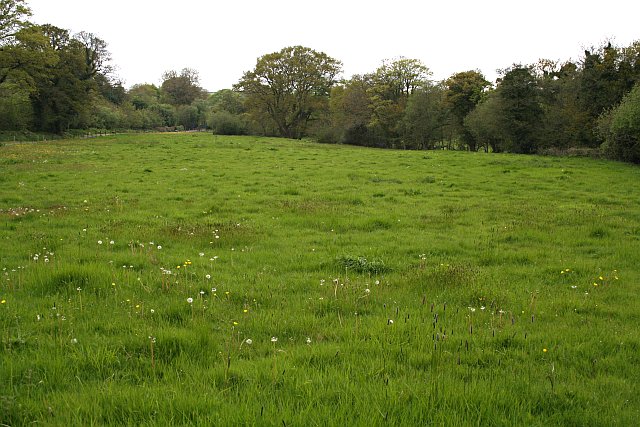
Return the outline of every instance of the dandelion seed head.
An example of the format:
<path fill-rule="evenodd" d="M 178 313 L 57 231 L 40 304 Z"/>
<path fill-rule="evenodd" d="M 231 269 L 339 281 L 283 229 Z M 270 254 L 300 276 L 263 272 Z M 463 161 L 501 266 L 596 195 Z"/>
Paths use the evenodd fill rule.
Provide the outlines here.
<path fill-rule="evenodd" d="M 189 297 L 188 299 L 187 297 L 187 301 L 190 305 L 191 304 L 193 303 L 193 298 Z"/>
<path fill-rule="evenodd" d="M 249 345 L 251 345 L 253 343 L 252 339 L 248 338 L 244 341 Z"/>
<path fill-rule="evenodd" d="M 274 336 L 271 337 L 271 342 L 275 343 L 276 342 L 278 341 L 278 338 Z"/>

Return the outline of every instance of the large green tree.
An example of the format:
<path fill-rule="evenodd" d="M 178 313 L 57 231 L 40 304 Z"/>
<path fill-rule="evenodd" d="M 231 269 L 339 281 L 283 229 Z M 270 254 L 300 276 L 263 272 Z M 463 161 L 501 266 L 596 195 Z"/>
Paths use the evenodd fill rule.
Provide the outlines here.
<path fill-rule="evenodd" d="M 414 149 L 431 149 L 435 148 L 437 142 L 444 140 L 444 131 L 447 121 L 448 112 L 445 100 L 445 89 L 442 84 L 428 86 L 416 91 L 409 97 L 403 120 L 404 124 L 403 144 L 403 148 Z"/>
<path fill-rule="evenodd" d="M 31 11 L 24 0 L 0 0 L 0 46 L 12 43 L 16 34 L 22 29 L 30 25 L 27 19 L 31 15 Z"/>
<path fill-rule="evenodd" d="M 300 138 L 305 135 L 309 122 L 327 109 L 330 90 L 335 83 L 337 75 L 341 72 L 341 62 L 325 54 L 303 46 L 286 47 L 278 52 L 267 54 L 258 59 L 254 70 L 246 72 L 233 89 L 245 94 L 249 110 L 257 120 L 268 120 L 279 136 L 291 138 Z"/>
<path fill-rule="evenodd" d="M 504 131 L 508 136 L 508 151 L 527 154 L 535 152 L 538 147 L 539 132 L 542 123 L 543 111 L 541 104 L 540 93 L 537 81 L 531 67 L 515 65 L 511 68 L 506 70 L 498 86 L 498 94 L 501 99 L 502 112 L 505 125 Z"/>
<path fill-rule="evenodd" d="M 330 117 L 328 125 L 329 131 L 325 130 L 325 137 L 330 136 L 331 142 L 342 142 L 354 145 L 367 145 L 372 142 L 368 127 L 372 118 L 372 107 L 369 92 L 372 83 L 367 76 L 355 75 L 348 80 L 344 81 L 332 88 L 330 100 Z"/>
<path fill-rule="evenodd" d="M 387 140 L 387 145 L 392 146 L 398 144 L 403 131 L 403 117 L 410 95 L 417 90 L 428 86 L 431 72 L 420 60 L 401 57 L 391 61 L 386 61 L 370 76 L 371 84 L 369 91 L 371 101 L 372 119 L 369 126 L 374 129 L 376 134 L 380 135 Z"/>
<path fill-rule="evenodd" d="M 427 86 L 432 73 L 420 60 L 401 57 L 394 60 L 385 60 L 372 76 L 373 84 L 373 94 L 378 96 L 383 99 L 394 101 L 406 100 L 416 90 Z"/>
<path fill-rule="evenodd" d="M 38 27 L 28 26 L 20 30 L 14 35 L 11 43 L 0 47 L 0 116 L 0 129 L 9 130 L 27 129 L 32 127 L 34 117 L 32 105 L 32 99 L 37 96 L 39 89 L 49 78 L 50 68 L 56 65 L 59 59 L 56 54 L 50 47 L 47 40 Z"/>
<path fill-rule="evenodd" d="M 111 85 L 108 75 L 111 70 L 109 65 L 110 55 L 103 40 L 93 34 L 84 32 L 71 37 L 67 30 L 50 25 L 43 25 L 40 29 L 43 35 L 48 38 L 48 46 L 55 54 L 57 61 L 46 68 L 46 78 L 39 82 L 37 92 L 32 97 L 34 108 L 35 129 L 59 133 L 71 128 L 83 128 L 95 124 L 92 115 L 96 110 L 93 105 L 101 96 L 101 84 L 103 93 L 107 91 L 105 86 Z M 114 87 L 115 92 L 123 91 Z"/>
<path fill-rule="evenodd" d="M 160 92 L 159 88 L 152 84 L 135 84 L 129 89 L 128 94 L 129 99 L 135 108 L 139 110 L 149 108 L 152 106 L 160 103 Z"/>
<path fill-rule="evenodd" d="M 477 140 L 463 125 L 464 119 L 476 106 L 482 99 L 486 91 L 491 85 L 479 71 L 472 70 L 454 74 L 445 81 L 446 90 L 445 97 L 455 125 L 462 141 L 471 151 L 476 151 L 477 147 Z"/>
<path fill-rule="evenodd" d="M 621 49 L 609 43 L 598 48 L 594 48 L 585 51 L 585 55 L 581 62 L 581 72 L 577 92 L 582 110 L 588 114 L 589 120 L 585 124 L 589 131 L 588 138 L 583 144 L 595 147 L 601 142 L 595 131 L 597 118 L 606 110 L 615 107 L 631 89 L 636 82 L 640 81 L 640 43 L 636 42 L 626 49 Z"/>
<path fill-rule="evenodd" d="M 180 73 L 173 71 L 165 72 L 162 77 L 163 81 L 160 88 L 162 98 L 167 103 L 176 106 L 188 105 L 198 99 L 202 99 L 206 96 L 206 92 L 200 87 L 199 78 L 199 74 L 196 70 L 189 68 L 183 68 Z"/>
<path fill-rule="evenodd" d="M 580 71 L 577 65 L 572 62 L 561 63 L 549 60 L 540 60 L 534 67 L 534 72 L 537 76 L 538 85 L 540 89 L 543 116 L 542 125 L 539 131 L 539 149 L 561 151 L 585 145 L 585 141 L 591 140 L 588 123 L 590 119 L 588 114 L 581 106 L 578 89 L 580 82 Z"/>
<path fill-rule="evenodd" d="M 489 92 L 477 106 L 464 118 L 464 126 L 473 136 L 477 140 L 479 145 L 487 152 L 501 152 L 505 150 L 509 138 L 508 129 L 508 124 L 505 119 L 502 100 L 496 90 Z"/>

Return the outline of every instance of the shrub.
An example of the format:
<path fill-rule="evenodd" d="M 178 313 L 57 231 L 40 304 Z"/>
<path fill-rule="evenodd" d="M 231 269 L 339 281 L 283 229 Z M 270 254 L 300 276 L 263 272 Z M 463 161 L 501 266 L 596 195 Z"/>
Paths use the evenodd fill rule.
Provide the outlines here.
<path fill-rule="evenodd" d="M 627 94 L 616 108 L 605 113 L 600 117 L 598 125 L 600 134 L 604 139 L 603 150 L 608 157 L 615 159 L 636 163 L 640 163 L 640 84 L 636 84 L 632 90 Z"/>
<path fill-rule="evenodd" d="M 221 111 L 213 112 L 209 115 L 207 122 L 208 127 L 212 129 L 214 134 L 225 135 L 243 135 L 247 134 L 248 128 L 246 121 L 243 116 L 234 114 L 224 110 Z"/>
<path fill-rule="evenodd" d="M 359 273 L 366 273 L 379 274 L 388 271 L 388 269 L 382 259 L 376 259 L 368 260 L 362 256 L 345 255 L 337 258 L 337 263 L 340 268 Z"/>

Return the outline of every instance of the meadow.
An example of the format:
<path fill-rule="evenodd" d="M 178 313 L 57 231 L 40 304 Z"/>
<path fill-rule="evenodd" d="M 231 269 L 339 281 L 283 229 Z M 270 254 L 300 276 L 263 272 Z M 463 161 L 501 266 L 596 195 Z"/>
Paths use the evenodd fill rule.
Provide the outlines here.
<path fill-rule="evenodd" d="M 640 300 L 640 168 L 605 160 L 438 151 L 380 150 L 279 139 L 184 133 L 127 135 L 0 146 L 0 424 L 5 425 L 312 425 L 635 425 L 640 414 Z"/>

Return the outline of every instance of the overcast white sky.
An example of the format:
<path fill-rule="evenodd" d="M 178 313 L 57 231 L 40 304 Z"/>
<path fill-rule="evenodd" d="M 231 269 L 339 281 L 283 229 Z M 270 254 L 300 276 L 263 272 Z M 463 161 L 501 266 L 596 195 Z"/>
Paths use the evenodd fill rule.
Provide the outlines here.
<path fill-rule="evenodd" d="M 287 46 L 302 45 L 325 53 L 343 62 L 344 77 L 373 71 L 385 60 L 402 56 L 421 60 L 433 73 L 434 80 L 442 80 L 456 72 L 478 69 L 490 80 L 496 79 L 496 69 L 508 67 L 514 63 L 531 64 L 542 58 L 557 60 L 579 59 L 585 47 L 598 46 L 609 38 L 618 46 L 627 46 L 640 38 L 640 3 L 635 0 L 578 1 L 542 0 L 525 2 L 516 0 L 454 1 L 378 0 L 227 0 L 223 1 L 169 0 L 26 0 L 33 12 L 32 21 L 39 24 L 49 23 L 76 32 L 89 31 L 106 41 L 118 74 L 128 87 L 137 83 L 160 84 L 163 71 L 190 67 L 200 72 L 201 86 L 210 91 L 229 88 L 238 81 L 244 71 L 253 69 L 259 56 L 279 50 Z"/>

